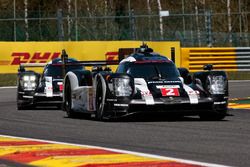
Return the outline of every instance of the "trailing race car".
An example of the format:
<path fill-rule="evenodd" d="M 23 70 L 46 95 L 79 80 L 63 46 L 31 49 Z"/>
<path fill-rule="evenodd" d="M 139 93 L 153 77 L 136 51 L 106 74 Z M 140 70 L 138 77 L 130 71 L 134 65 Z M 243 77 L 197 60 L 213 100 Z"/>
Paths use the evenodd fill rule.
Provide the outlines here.
<path fill-rule="evenodd" d="M 144 44 L 133 53 L 121 60 L 115 74 L 108 68 L 104 68 L 100 66 L 94 67 L 92 71 L 88 70 L 72 70 L 67 73 L 64 79 L 65 84 L 63 97 L 63 108 L 69 117 L 76 116 L 76 112 L 95 114 L 96 119 L 101 120 L 114 117 L 119 117 L 141 112 L 168 112 L 179 113 L 183 115 L 198 115 L 204 119 L 221 120 L 227 115 L 228 95 L 228 81 L 225 71 L 212 71 L 212 65 L 207 65 L 204 71 L 194 73 L 192 79 L 187 69 L 183 68 L 176 68 L 175 64 L 169 59 L 156 53 Z M 91 63 L 100 65 L 111 64 L 107 62 L 100 63 L 96 62 Z M 90 63 L 82 62 L 77 65 L 88 65 Z"/>
<path fill-rule="evenodd" d="M 53 105 L 61 108 L 62 101 L 63 81 L 62 61 L 59 57 L 46 64 L 47 63 L 39 63 L 21 64 L 18 71 L 17 88 L 17 109 L 19 110 L 34 107 L 37 105 Z M 42 75 L 34 71 L 30 70 L 26 71 L 25 67 L 44 67 Z M 66 68 L 66 71 L 79 70 L 84 70 L 83 66 L 70 66 Z M 67 62 L 70 63 L 75 63 L 78 61 L 74 59 L 68 59 Z"/>

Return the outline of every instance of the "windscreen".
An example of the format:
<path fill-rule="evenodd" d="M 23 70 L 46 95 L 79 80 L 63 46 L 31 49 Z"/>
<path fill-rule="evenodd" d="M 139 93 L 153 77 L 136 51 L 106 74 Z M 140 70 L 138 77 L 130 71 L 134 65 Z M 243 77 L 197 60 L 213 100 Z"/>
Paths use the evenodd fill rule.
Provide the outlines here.
<path fill-rule="evenodd" d="M 151 63 L 145 64 L 147 63 L 139 64 L 134 63 L 136 64 L 131 64 L 128 68 L 127 73 L 134 77 L 135 78 L 144 78 L 147 80 L 168 79 L 175 78 L 176 78 L 180 75 L 177 69 L 173 63 Z"/>
<path fill-rule="evenodd" d="M 60 65 L 51 65 L 47 67 L 44 72 L 44 76 L 52 76 L 54 78 L 62 78 L 62 66 Z M 83 66 L 67 66 L 66 69 L 66 74 L 68 71 L 77 70 L 77 69 L 82 70 L 83 68 Z"/>

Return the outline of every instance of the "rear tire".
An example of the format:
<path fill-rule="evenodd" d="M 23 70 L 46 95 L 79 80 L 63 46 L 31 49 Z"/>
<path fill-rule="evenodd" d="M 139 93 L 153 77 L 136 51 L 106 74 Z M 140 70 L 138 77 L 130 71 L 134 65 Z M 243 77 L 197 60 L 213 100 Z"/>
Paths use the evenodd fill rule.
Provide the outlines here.
<path fill-rule="evenodd" d="M 21 104 L 17 104 L 17 110 L 31 110 L 35 108 L 35 106 L 31 104 L 27 105 Z"/>
<path fill-rule="evenodd" d="M 69 81 L 67 81 L 65 87 L 65 103 L 64 101 L 65 105 L 64 103 L 66 113 L 69 118 L 72 118 L 76 116 L 75 112 L 72 110 L 72 95 L 71 86 Z"/>

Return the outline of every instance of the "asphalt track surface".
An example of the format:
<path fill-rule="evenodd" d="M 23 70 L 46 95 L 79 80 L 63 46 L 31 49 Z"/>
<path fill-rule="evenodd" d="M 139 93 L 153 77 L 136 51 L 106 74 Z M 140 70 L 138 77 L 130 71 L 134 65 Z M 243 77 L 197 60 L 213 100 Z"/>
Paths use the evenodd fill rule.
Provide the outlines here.
<path fill-rule="evenodd" d="M 200 121 L 198 117 L 187 117 L 177 120 L 166 118 L 159 115 L 151 115 L 144 118 L 136 116 L 109 122 L 99 122 L 92 119 L 87 119 L 83 118 L 75 119 L 67 118 L 64 112 L 57 109 L 49 108 L 41 108 L 33 110 L 16 111 L 16 88 L 11 89 L 0 89 L 0 135 L 7 135 L 65 142 L 79 144 L 83 144 L 113 148 L 159 155 L 177 158 L 234 166 L 240 166 L 245 167 L 250 166 L 250 110 L 234 110 L 230 109 L 231 116 L 226 117 L 224 121 Z M 250 97 L 250 81 L 243 81 L 241 82 L 230 82 L 230 98 Z"/>

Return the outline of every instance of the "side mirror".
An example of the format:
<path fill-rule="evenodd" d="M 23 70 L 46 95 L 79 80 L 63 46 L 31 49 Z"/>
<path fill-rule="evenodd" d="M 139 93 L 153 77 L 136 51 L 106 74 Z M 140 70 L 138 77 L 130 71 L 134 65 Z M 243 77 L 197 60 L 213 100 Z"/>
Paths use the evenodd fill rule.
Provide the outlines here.
<path fill-rule="evenodd" d="M 202 83 L 200 79 L 197 78 L 194 80 L 195 84 L 202 85 Z"/>
<path fill-rule="evenodd" d="M 189 75 L 189 70 L 185 68 L 178 68 L 179 72 L 181 76 L 184 80 L 184 83 L 187 84 L 191 84 L 192 82 L 192 78 L 190 74 Z"/>

